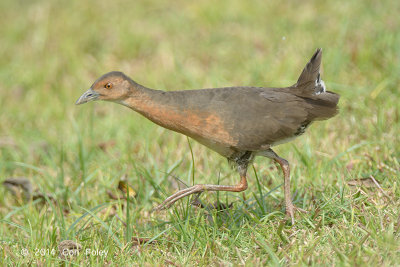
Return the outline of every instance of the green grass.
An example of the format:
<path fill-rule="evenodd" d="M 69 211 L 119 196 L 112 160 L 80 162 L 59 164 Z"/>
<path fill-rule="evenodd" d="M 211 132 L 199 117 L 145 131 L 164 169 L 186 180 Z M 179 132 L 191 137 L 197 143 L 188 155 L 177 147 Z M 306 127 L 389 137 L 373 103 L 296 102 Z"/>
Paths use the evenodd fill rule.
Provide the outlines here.
<path fill-rule="evenodd" d="M 399 1 L 313 1 L 309 2 L 255 1 L 126 1 L 7 1 L 1 1 L 0 43 L 0 181 L 17 176 L 28 177 L 41 192 L 53 195 L 56 201 L 20 201 L 0 186 L 0 265 L 20 264 L 51 265 L 63 262 L 54 251 L 62 240 L 70 239 L 80 243 L 85 251 L 71 261 L 71 265 L 157 265 L 287 265 L 392 266 L 400 263 L 400 192 L 399 183 L 400 165 L 399 122 L 400 42 Z M 223 158 L 192 140 L 164 129 L 121 106 L 104 102 L 92 103 L 78 107 L 73 104 L 98 76 L 112 70 L 121 70 L 145 86 L 167 90 L 243 85 L 264 86 L 286 86 L 294 83 L 305 64 L 318 46 L 323 48 L 323 77 L 329 89 L 341 94 L 340 114 L 329 121 L 315 123 L 302 138 L 276 148 L 277 153 L 291 162 L 294 202 L 309 213 L 298 215 L 295 226 L 285 222 L 283 201 L 282 174 L 269 159 L 257 159 L 249 170 L 249 189 L 243 194 L 225 193 L 203 193 L 200 199 L 205 204 L 218 201 L 234 205 L 225 212 L 194 208 L 186 198 L 166 212 L 152 213 L 151 209 L 176 190 L 176 176 L 184 182 L 234 184 L 239 178 Z M 129 201 L 109 199 L 107 189 L 117 195 L 117 184 L 124 174 L 138 195 Z M 373 175 L 383 188 L 350 188 L 346 181 Z M 84 255 L 87 248 L 108 251 L 107 256 Z M 131 237 L 147 237 L 157 242 L 136 245 Z M 97 144 L 116 142 L 104 151 Z M 24 248 L 30 255 L 20 256 Z"/>

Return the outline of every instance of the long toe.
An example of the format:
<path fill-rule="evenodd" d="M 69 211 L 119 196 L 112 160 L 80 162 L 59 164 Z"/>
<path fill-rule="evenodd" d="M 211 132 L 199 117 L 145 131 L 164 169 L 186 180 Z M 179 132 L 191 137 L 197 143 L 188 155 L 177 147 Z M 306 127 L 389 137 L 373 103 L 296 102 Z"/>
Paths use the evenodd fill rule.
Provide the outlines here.
<path fill-rule="evenodd" d="M 292 223 L 294 226 L 295 220 L 294 215 L 295 217 L 295 212 L 307 213 L 309 212 L 303 209 L 299 208 L 292 204 L 292 205 L 286 207 L 286 214 L 289 218 L 290 217 Z"/>
<path fill-rule="evenodd" d="M 294 207 L 292 206 L 290 207 L 286 207 L 286 216 L 289 217 L 290 217 L 292 224 L 293 226 L 295 222 L 294 213 Z"/>
<path fill-rule="evenodd" d="M 154 211 L 157 211 L 170 208 L 176 201 L 182 198 L 190 195 L 196 193 L 200 193 L 204 191 L 204 190 L 203 186 L 199 185 L 196 185 L 185 189 L 183 189 L 175 193 L 163 201 L 160 205 L 155 208 L 154 207 Z"/>
<path fill-rule="evenodd" d="M 296 206 L 294 206 L 294 209 L 299 212 L 303 213 L 307 213 L 309 212 Z"/>

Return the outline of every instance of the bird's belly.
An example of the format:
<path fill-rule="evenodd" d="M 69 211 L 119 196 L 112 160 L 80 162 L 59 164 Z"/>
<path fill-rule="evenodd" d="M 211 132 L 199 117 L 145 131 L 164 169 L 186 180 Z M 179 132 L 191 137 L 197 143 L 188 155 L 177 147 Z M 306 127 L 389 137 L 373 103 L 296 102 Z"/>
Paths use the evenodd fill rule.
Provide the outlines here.
<path fill-rule="evenodd" d="M 294 136 L 282 139 L 272 143 L 270 146 L 274 146 L 282 144 L 289 142 L 293 140 L 297 137 L 299 136 L 294 135 Z"/>
<path fill-rule="evenodd" d="M 191 137 L 201 144 L 207 147 L 225 157 L 230 157 L 235 151 L 229 146 L 225 144 L 221 144 L 220 142 L 214 141 L 203 137 L 195 136 L 189 136 Z"/>
<path fill-rule="evenodd" d="M 275 146 L 281 144 L 289 142 L 305 133 L 306 128 L 312 123 L 308 121 L 305 122 L 304 121 L 294 134 L 293 136 L 290 136 L 277 141 L 272 143 L 271 146 Z"/>

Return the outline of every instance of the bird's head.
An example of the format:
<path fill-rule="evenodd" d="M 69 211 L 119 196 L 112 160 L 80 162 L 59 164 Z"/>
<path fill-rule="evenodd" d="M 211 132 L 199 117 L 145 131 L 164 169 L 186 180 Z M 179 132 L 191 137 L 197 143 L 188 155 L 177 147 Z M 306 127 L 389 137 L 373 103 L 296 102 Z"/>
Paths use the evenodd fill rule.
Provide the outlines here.
<path fill-rule="evenodd" d="M 113 71 L 105 74 L 95 81 L 91 87 L 76 101 L 76 105 L 84 104 L 85 103 L 96 100 L 103 100 L 117 102 L 122 101 L 130 95 L 134 82 L 122 72 Z"/>

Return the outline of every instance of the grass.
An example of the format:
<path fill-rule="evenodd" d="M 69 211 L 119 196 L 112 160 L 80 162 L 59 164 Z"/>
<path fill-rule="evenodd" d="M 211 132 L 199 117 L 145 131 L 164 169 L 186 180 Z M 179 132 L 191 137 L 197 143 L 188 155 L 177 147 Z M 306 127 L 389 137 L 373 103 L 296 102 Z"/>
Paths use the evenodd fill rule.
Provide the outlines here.
<path fill-rule="evenodd" d="M 46 1 L 1 1 L 2 18 L 0 24 L 0 181 L 19 176 L 27 177 L 39 192 L 52 195 L 55 199 L 23 201 L 0 186 L 0 265 L 53 265 L 64 261 L 74 265 L 235 265 L 392 266 L 400 263 L 400 196 L 399 179 L 400 167 L 399 122 L 400 41 L 398 12 L 400 5 L 398 1 L 313 1 L 300 3 L 293 1 L 203 1 L 199 2 L 175 1 Z M 249 170 L 249 188 L 244 194 L 222 193 L 203 194 L 199 200 L 206 205 L 217 200 L 233 207 L 225 211 L 194 208 L 186 198 L 166 212 L 152 213 L 152 208 L 177 189 L 176 176 L 186 184 L 209 183 L 234 184 L 238 178 L 223 158 L 185 137 L 161 128 L 123 107 L 110 103 L 93 103 L 77 107 L 73 103 L 99 75 L 112 70 L 121 70 L 145 86 L 166 90 L 243 85 L 266 86 L 284 86 L 294 83 L 305 64 L 317 47 L 323 47 L 323 77 L 329 89 L 341 94 L 340 114 L 327 122 L 315 123 L 304 136 L 288 144 L 277 146 L 276 151 L 292 165 L 292 188 L 295 203 L 309 212 L 299 215 L 294 227 L 284 220 L 282 173 L 267 159 L 257 159 Z M 74 240 L 84 247 L 79 256 L 66 260 L 59 259 L 57 248 L 61 240 Z M 106 191 L 118 194 L 117 185 L 124 174 L 137 193 L 136 198 L 112 200 Z M 374 186 L 350 187 L 348 181 L 372 175 L 380 184 L 382 190 Z M 107 255 L 86 255 L 86 249 L 107 251 Z M 135 237 L 150 238 L 138 245 Z"/>

